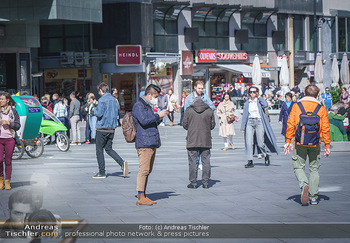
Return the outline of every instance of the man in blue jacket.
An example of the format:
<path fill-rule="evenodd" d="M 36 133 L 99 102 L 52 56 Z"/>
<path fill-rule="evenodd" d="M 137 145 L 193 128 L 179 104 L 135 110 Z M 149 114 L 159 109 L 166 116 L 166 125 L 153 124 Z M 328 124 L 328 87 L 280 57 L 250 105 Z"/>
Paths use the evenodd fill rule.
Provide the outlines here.
<path fill-rule="evenodd" d="M 184 110 L 186 110 L 189 106 L 193 104 L 194 99 L 199 96 L 201 97 L 205 104 L 206 103 L 214 112 L 215 110 L 215 106 L 207 94 L 204 93 L 204 82 L 200 80 L 199 80 L 194 83 L 194 91 L 186 97 L 185 102 Z"/>
<path fill-rule="evenodd" d="M 152 205 L 157 202 L 148 198 L 145 194 L 147 185 L 148 177 L 152 170 L 154 162 L 156 151 L 161 145 L 160 137 L 157 126 L 161 123 L 163 117 L 164 117 L 168 114 L 168 110 L 161 110 L 158 114 L 153 112 L 153 107 L 161 91 L 159 87 L 153 84 L 151 84 L 146 88 L 145 93 L 133 107 L 132 113 L 134 125 L 136 129 L 135 146 L 136 147 L 139 159 L 139 170 L 137 178 L 137 189 L 138 193 L 137 198 L 136 205 Z"/>
<path fill-rule="evenodd" d="M 105 166 L 104 153 L 103 149 L 105 149 L 107 154 L 113 158 L 121 167 L 125 178 L 128 174 L 128 163 L 121 158 L 112 148 L 113 143 L 114 133 L 118 123 L 119 106 L 116 100 L 109 92 L 109 87 L 106 83 L 101 83 L 98 87 L 98 92 L 101 97 L 98 102 L 98 104 L 94 111 L 95 116 L 97 117 L 96 128 L 96 153 L 99 169 L 99 171 L 93 178 L 97 179 L 102 178 L 106 178 L 105 171 Z"/>

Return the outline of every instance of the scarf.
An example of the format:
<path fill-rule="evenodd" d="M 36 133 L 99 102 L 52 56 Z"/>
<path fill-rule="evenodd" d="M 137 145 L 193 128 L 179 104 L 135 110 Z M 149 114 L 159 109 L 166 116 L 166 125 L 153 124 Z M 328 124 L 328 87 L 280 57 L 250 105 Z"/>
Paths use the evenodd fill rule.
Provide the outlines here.
<path fill-rule="evenodd" d="M 220 102 L 222 103 L 224 107 L 228 106 L 230 102 L 230 100 L 225 101 L 227 100 L 222 101 L 224 102 Z"/>
<path fill-rule="evenodd" d="M 14 123 L 15 119 L 12 108 L 9 105 L 6 110 L 5 108 L 4 110 L 4 107 L 1 107 L 0 116 L 0 120 L 1 122 L 2 118 L 3 113 L 4 115 L 8 115 L 10 123 Z M 9 128 L 12 135 L 13 133 L 14 135 L 15 131 L 13 129 Z"/>
<path fill-rule="evenodd" d="M 286 100 L 286 105 L 288 110 L 291 105 L 292 101 L 287 102 Z"/>

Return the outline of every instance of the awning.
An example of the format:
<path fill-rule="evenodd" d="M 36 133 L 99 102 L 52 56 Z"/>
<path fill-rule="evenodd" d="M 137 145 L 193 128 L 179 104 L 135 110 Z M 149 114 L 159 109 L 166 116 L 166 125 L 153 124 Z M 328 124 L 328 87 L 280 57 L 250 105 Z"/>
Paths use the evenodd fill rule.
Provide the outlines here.
<path fill-rule="evenodd" d="M 241 73 L 246 78 L 252 78 L 252 73 L 253 69 L 251 66 L 242 64 L 233 64 L 223 65 L 219 64 L 221 65 L 216 65 L 216 66 L 225 70 L 228 71 L 235 73 Z M 270 72 L 268 71 L 261 70 L 262 74 L 262 78 L 270 78 Z"/>
<path fill-rule="evenodd" d="M 281 67 L 277 67 L 269 65 L 262 63 L 261 62 L 260 66 L 262 70 L 269 71 L 280 71 L 281 69 Z M 248 65 L 250 65 L 252 68 L 253 64 L 252 63 Z"/>

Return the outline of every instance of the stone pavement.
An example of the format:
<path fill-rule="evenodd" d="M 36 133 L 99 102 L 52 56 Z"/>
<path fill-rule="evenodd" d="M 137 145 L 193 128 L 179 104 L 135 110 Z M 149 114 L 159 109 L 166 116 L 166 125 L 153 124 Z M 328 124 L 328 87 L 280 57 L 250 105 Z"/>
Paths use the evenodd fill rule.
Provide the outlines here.
<path fill-rule="evenodd" d="M 90 223 L 220 223 L 263 223 L 298 222 L 303 223 L 350 222 L 350 172 L 349 152 L 335 152 L 325 159 L 322 155 L 320 173 L 320 203 L 316 206 L 301 206 L 299 189 L 293 172 L 291 155 L 271 155 L 271 166 L 265 166 L 263 160 L 254 159 L 255 167 L 251 169 L 244 169 L 245 160 L 243 136 L 238 122 L 235 126 L 236 135 L 234 137 L 235 150 L 222 151 L 223 139 L 218 136 L 219 125 L 212 131 L 213 145 L 211 152 L 212 179 L 208 190 L 201 187 L 195 190 L 187 188 L 188 180 L 188 164 L 185 143 L 186 132 L 181 126 L 158 127 L 161 134 L 162 146 L 157 151 L 154 169 L 150 176 L 147 191 L 148 196 L 159 203 L 152 206 L 136 206 L 136 181 L 138 170 L 138 160 L 134 144 L 125 143 L 120 127 L 117 130 L 113 147 L 129 164 L 130 175 L 124 179 L 120 167 L 106 154 L 107 179 L 91 179 L 98 170 L 95 152 L 95 145 L 87 144 L 72 147 L 67 153 L 61 152 L 53 145 L 46 146 L 44 154 L 39 159 L 32 159 L 25 155 L 23 159 L 13 162 L 12 191 L 0 191 L 0 220 L 5 220 L 8 216 L 7 203 L 11 192 L 20 189 L 30 189 L 31 185 L 47 184 L 45 189 L 43 207 L 58 215 L 63 219 L 84 219 Z M 272 125 L 282 153 L 284 140 L 280 134 L 281 126 L 277 123 L 278 116 L 272 116 Z M 277 238 L 258 242 L 280 242 Z M 131 238 L 128 242 L 141 242 Z M 189 238 L 186 242 L 199 242 Z M 153 240 L 160 243 L 165 240 Z M 212 240 L 201 240 L 201 242 L 208 242 Z M 176 113 L 177 122 L 180 115 Z M 282 242 L 299 242 L 290 240 Z M 143 242 L 154 242 L 149 239 Z M 77 242 L 87 242 L 85 239 Z"/>

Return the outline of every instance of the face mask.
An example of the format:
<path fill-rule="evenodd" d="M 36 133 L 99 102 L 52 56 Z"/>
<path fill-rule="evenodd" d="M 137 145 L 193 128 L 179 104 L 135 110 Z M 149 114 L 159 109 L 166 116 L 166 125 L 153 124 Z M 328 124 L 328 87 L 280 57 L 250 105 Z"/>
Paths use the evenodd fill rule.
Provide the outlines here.
<path fill-rule="evenodd" d="M 152 99 L 150 101 L 151 104 L 154 105 L 157 103 L 157 98 L 152 97 Z"/>

